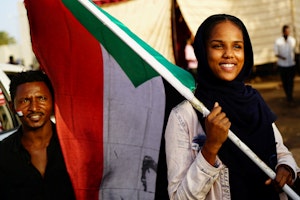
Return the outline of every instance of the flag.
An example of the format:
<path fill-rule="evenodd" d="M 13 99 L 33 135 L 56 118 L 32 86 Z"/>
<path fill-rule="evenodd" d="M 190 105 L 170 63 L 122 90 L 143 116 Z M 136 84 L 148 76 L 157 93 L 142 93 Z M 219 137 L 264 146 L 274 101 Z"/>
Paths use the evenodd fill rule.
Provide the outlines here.
<path fill-rule="evenodd" d="M 42 68 L 51 79 L 55 92 L 55 115 L 58 134 L 68 171 L 75 191 L 76 199 L 84 199 L 88 200 L 99 199 L 154 199 L 157 164 L 164 119 L 165 101 L 165 92 L 159 70 L 167 71 L 165 78 L 176 76 L 178 81 L 190 90 L 193 90 L 195 85 L 194 80 L 190 74 L 169 62 L 117 20 L 88 0 L 25 0 L 30 29 L 33 50 Z M 114 26 L 121 30 L 122 38 L 95 15 L 94 11 L 104 16 Z M 127 41 L 132 41 L 134 48 Z M 158 69 L 154 69 L 158 66 L 165 66 Z"/>

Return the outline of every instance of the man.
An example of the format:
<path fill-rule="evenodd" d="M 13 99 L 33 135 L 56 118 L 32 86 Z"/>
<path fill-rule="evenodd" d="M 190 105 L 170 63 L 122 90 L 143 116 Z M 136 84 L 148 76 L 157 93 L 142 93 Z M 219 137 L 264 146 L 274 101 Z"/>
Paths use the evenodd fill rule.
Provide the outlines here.
<path fill-rule="evenodd" d="M 71 182 L 65 166 L 64 160 L 56 132 L 55 126 L 50 119 L 53 113 L 54 93 L 49 79 L 42 71 L 29 71 L 27 72 L 22 72 L 16 75 L 11 82 L 10 87 L 10 92 L 12 101 L 10 105 L 19 117 L 22 124 L 17 131 L 12 135 L 0 142 L 0 200 L 37 199 L 62 200 L 75 199 Z"/>
<path fill-rule="evenodd" d="M 282 29 L 283 36 L 282 36 L 277 39 L 276 38 L 274 49 L 276 57 L 278 58 L 277 63 L 281 78 L 284 91 L 286 95 L 287 100 L 290 106 L 294 106 L 293 91 L 294 83 L 294 79 L 296 71 L 295 62 L 295 53 L 296 39 L 291 36 L 290 35 L 290 31 L 289 26 L 285 25 L 284 25 Z"/>
<path fill-rule="evenodd" d="M 8 64 L 12 64 L 17 65 L 19 63 L 15 62 L 15 61 L 13 56 L 11 56 L 13 55 L 9 56 L 9 59 Z"/>

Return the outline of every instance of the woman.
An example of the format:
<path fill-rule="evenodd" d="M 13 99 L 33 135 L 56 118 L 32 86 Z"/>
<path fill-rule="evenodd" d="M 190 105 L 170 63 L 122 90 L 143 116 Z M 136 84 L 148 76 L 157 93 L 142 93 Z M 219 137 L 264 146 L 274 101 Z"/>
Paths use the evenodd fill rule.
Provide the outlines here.
<path fill-rule="evenodd" d="M 236 17 L 224 14 L 209 16 L 200 26 L 195 37 L 194 49 L 198 62 L 198 84 L 194 95 L 212 112 L 204 119 L 202 114 L 195 110 L 189 102 L 185 101 L 174 108 L 170 114 L 165 134 L 168 172 L 168 191 L 171 199 L 262 199 L 287 199 L 286 195 L 280 189 L 285 183 L 292 184 L 296 173 L 296 163 L 288 149 L 284 146 L 281 135 L 274 123 L 276 117 L 270 110 L 258 92 L 250 86 L 245 85 L 244 81 L 250 73 L 253 65 L 253 54 L 252 47 L 248 33 L 243 23 Z M 234 144 L 227 138 L 229 128 L 271 168 L 276 172 L 275 184 L 271 184 L 271 180 Z"/>

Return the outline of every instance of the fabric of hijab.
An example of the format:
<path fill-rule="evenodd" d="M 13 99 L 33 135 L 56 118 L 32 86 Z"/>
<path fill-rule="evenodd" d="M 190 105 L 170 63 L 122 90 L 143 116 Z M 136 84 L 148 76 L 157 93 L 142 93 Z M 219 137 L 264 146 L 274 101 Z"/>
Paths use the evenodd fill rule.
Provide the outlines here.
<path fill-rule="evenodd" d="M 257 155 L 269 166 L 274 170 L 277 161 L 276 150 L 276 146 L 272 124 L 275 121 L 276 117 L 268 107 L 258 91 L 250 86 L 245 85 L 244 81 L 250 75 L 253 65 L 253 53 L 250 38 L 244 24 L 236 17 L 224 14 L 210 16 L 204 21 L 199 28 L 195 37 L 194 46 L 196 56 L 198 60 L 198 74 L 197 87 L 195 95 L 210 111 L 217 101 L 231 122 L 230 130 L 236 135 Z M 217 78 L 211 70 L 208 64 L 205 44 L 209 37 L 214 25 L 225 21 L 228 20 L 235 24 L 243 32 L 245 60 L 243 68 L 237 77 L 232 81 L 224 81 Z M 272 186 L 267 186 L 263 183 L 269 178 L 236 146 L 228 138 L 220 150 L 218 155 L 222 161 L 229 168 L 229 177 L 232 199 L 279 199 L 278 195 Z M 203 117 L 201 113 L 197 112 L 199 119 L 204 123 Z"/>

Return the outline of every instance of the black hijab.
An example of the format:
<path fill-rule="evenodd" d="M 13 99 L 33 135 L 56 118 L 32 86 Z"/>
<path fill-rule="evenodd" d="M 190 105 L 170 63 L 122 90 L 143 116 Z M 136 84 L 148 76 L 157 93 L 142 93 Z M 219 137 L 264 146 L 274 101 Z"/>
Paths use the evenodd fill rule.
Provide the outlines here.
<path fill-rule="evenodd" d="M 219 103 L 231 122 L 230 130 L 236 135 L 257 155 L 269 166 L 274 170 L 277 161 L 275 140 L 272 125 L 276 117 L 268 107 L 258 91 L 250 86 L 245 85 L 244 81 L 250 75 L 253 65 L 253 53 L 250 38 L 246 29 L 242 21 L 233 16 L 224 14 L 217 14 L 209 17 L 202 23 L 197 32 L 194 43 L 195 54 L 198 60 L 198 84 L 194 95 L 211 111 L 215 102 Z M 243 33 L 245 59 L 243 68 L 237 77 L 231 81 L 226 81 L 218 79 L 211 70 L 208 64 L 206 50 L 205 46 L 215 25 L 225 21 L 229 21 L 235 24 Z M 263 172 L 234 144 L 228 138 L 220 150 L 218 154 L 223 163 L 229 168 L 229 177 L 232 199 L 278 199 L 278 195 L 273 188 L 273 186 L 265 186 L 264 182 L 268 179 L 267 175 Z M 198 112 L 199 119 L 204 117 Z"/>

